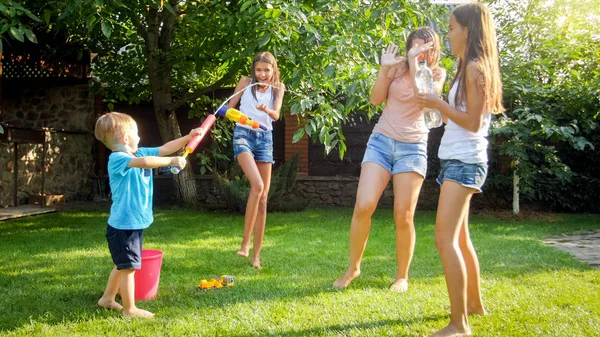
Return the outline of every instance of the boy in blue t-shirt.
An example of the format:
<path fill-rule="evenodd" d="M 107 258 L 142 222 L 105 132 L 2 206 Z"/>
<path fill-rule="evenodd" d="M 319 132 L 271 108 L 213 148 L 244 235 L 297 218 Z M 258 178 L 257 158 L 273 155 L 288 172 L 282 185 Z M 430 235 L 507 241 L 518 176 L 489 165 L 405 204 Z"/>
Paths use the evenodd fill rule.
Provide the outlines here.
<path fill-rule="evenodd" d="M 165 157 L 183 148 L 195 134 L 202 135 L 203 131 L 200 127 L 192 130 L 188 135 L 169 142 L 160 147 L 146 148 L 138 148 L 140 139 L 136 122 L 129 115 L 116 112 L 110 112 L 98 118 L 95 127 L 95 137 L 113 151 L 109 157 L 108 172 L 113 201 L 108 222 L 106 236 L 111 256 L 115 266 L 111 272 L 103 295 L 97 304 L 104 308 L 122 310 L 125 317 L 153 318 L 154 314 L 136 307 L 134 297 L 135 290 L 134 277 L 135 270 L 141 268 L 141 261 L 143 230 L 153 222 L 152 200 L 153 190 L 152 169 L 164 166 L 176 166 L 183 170 L 186 164 L 185 158 L 179 156 Z M 115 301 L 116 295 L 120 291 L 123 307 Z"/>

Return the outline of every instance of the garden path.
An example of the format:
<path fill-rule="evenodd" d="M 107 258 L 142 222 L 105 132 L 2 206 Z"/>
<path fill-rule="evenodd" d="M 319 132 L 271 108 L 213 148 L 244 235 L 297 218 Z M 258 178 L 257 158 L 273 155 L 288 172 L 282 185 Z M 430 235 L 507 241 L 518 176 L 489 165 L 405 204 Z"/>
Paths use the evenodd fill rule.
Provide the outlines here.
<path fill-rule="evenodd" d="M 575 256 L 578 260 L 582 261 L 597 269 L 600 269 L 600 231 L 588 231 L 571 234 L 564 234 L 560 237 L 556 238 L 550 238 L 543 241 L 545 244 L 570 253 Z"/>

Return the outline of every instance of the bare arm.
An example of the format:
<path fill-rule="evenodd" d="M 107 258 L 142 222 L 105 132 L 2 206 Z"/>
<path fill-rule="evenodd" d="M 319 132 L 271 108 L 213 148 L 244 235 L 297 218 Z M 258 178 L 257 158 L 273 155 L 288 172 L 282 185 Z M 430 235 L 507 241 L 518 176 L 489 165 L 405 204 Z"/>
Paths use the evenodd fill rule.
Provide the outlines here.
<path fill-rule="evenodd" d="M 191 140 L 193 136 L 197 135 L 202 136 L 205 131 L 201 128 L 196 128 L 191 130 L 189 134 L 185 136 L 179 138 L 166 143 L 159 147 L 159 152 L 158 156 L 167 156 L 181 149 Z"/>
<path fill-rule="evenodd" d="M 268 108 L 265 104 L 264 104 L 257 106 L 257 109 L 265 112 L 272 119 L 276 121 L 280 118 L 280 112 L 285 91 L 285 87 L 284 83 L 280 83 L 279 85 L 278 92 L 273 103 L 273 109 Z"/>
<path fill-rule="evenodd" d="M 236 94 L 247 87 L 249 85 L 250 85 L 251 80 L 249 77 L 243 76 L 242 76 L 238 82 L 238 83 L 234 91 L 235 96 L 231 99 L 227 105 L 230 108 L 235 108 L 239 102 L 241 98 L 241 95 L 235 95 Z"/>
<path fill-rule="evenodd" d="M 456 109 L 444 101 L 435 94 L 419 94 L 418 99 L 421 107 L 430 107 L 439 110 L 442 114 L 442 116 L 448 118 L 458 125 L 471 132 L 477 132 L 481 127 L 484 121 L 485 105 L 485 100 L 483 91 L 483 86 L 481 85 L 482 75 L 475 63 L 471 63 L 467 66 L 466 73 L 466 112 Z"/>
<path fill-rule="evenodd" d="M 186 162 L 184 157 L 170 157 L 148 156 L 143 157 L 135 157 L 130 160 L 128 166 L 131 167 L 141 168 L 148 169 L 156 168 L 166 166 L 177 166 L 181 168 L 185 167 Z"/>
<path fill-rule="evenodd" d="M 438 67 L 434 72 L 433 76 L 434 80 L 434 88 L 436 89 L 437 93 L 441 95 L 443 91 L 444 85 L 446 79 L 447 73 L 446 75 L 446 70 L 443 68 Z"/>
<path fill-rule="evenodd" d="M 396 57 L 398 46 L 392 44 L 386 48 L 382 49 L 380 71 L 371 91 L 371 104 L 375 105 L 379 105 L 387 99 L 388 89 L 395 76 L 390 76 L 390 74 L 398 74 L 399 71 L 403 72 L 403 66 L 407 60 L 402 57 Z"/>
<path fill-rule="evenodd" d="M 388 77 L 389 68 L 387 67 L 381 66 L 379 71 L 378 76 L 372 88 L 371 93 L 371 104 L 375 105 L 379 105 L 383 103 L 387 99 L 388 89 L 393 79 Z"/>
<path fill-rule="evenodd" d="M 420 54 L 429 50 L 433 47 L 433 42 L 429 42 L 419 46 L 420 45 L 414 44 L 407 54 L 411 81 L 413 85 L 413 90 L 416 96 L 418 94 L 418 90 L 416 82 L 416 72 L 419 70 L 418 57 Z"/>
<path fill-rule="evenodd" d="M 444 84 L 447 76 L 446 71 L 444 68 L 440 68 L 438 67 L 434 73 L 434 87 L 439 95 L 441 95 L 443 91 Z M 446 115 L 441 114 L 443 124 L 447 124 L 448 123 L 448 119 Z"/>

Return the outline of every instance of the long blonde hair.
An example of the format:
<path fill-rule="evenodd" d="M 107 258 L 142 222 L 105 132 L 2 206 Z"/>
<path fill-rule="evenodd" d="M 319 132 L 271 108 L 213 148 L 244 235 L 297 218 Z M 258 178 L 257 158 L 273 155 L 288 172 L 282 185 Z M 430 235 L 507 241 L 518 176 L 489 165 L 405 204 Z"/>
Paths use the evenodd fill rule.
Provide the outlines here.
<path fill-rule="evenodd" d="M 458 23 L 462 26 L 468 28 L 467 43 L 464 59 L 459 58 L 457 68 L 457 72 L 450 87 L 454 85 L 455 81 L 459 80 L 459 87 L 456 93 L 455 102 L 464 104 L 466 99 L 466 69 L 469 63 L 473 62 L 482 76 L 481 83 L 476 83 L 482 86 L 486 109 L 495 114 L 501 113 L 505 110 L 502 104 L 502 86 L 497 45 L 496 34 L 493 19 L 487 7 L 480 3 L 471 3 L 460 6 L 453 10 L 452 14 Z"/>
<path fill-rule="evenodd" d="M 256 63 L 260 62 L 269 64 L 272 66 L 273 72 L 271 81 L 273 97 L 273 101 L 279 95 L 280 79 L 280 74 L 275 57 L 269 52 L 259 52 L 254 58 L 252 63 L 251 74 L 251 83 L 257 82 L 255 71 L 255 67 Z M 253 96 L 256 100 L 256 94 L 257 86 L 251 87 Z"/>

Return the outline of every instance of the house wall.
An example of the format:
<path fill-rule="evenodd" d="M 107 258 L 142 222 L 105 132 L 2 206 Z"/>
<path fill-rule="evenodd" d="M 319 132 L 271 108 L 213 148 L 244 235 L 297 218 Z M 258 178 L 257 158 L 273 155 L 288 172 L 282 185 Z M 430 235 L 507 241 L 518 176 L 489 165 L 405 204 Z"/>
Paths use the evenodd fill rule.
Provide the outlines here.
<path fill-rule="evenodd" d="M 45 194 L 62 194 L 66 200 L 85 199 L 90 197 L 95 152 L 93 130 L 95 118 L 95 98 L 89 91 L 87 82 L 60 86 L 60 82 L 42 81 L 19 82 L 3 80 L 2 121 L 14 127 L 39 130 L 48 128 L 45 134 L 47 145 L 45 153 Z M 26 203 L 29 195 L 41 193 L 41 164 L 42 144 L 19 144 L 17 156 L 18 179 L 17 186 L 20 204 Z M 14 144 L 2 142 L 0 146 L 0 207 L 13 206 Z"/>

